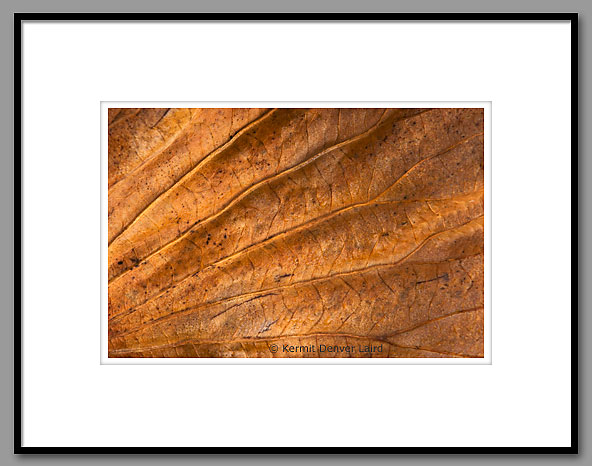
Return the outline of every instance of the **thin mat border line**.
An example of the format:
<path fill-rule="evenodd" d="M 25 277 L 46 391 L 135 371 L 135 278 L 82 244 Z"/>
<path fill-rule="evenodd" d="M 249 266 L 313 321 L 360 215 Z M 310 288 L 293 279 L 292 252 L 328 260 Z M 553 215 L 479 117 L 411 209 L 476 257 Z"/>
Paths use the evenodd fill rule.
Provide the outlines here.
<path fill-rule="evenodd" d="M 102 365 L 209 365 L 213 364 L 232 365 L 429 365 L 492 365 L 492 326 L 491 281 L 492 245 L 491 216 L 492 164 L 491 141 L 492 105 L 491 101 L 297 101 L 114 101 L 101 101 L 101 258 L 101 340 L 100 361 Z M 118 108 L 178 107 L 183 108 L 244 108 L 270 106 L 277 108 L 303 108 L 311 106 L 325 108 L 377 108 L 483 108 L 485 125 L 484 150 L 485 172 L 485 193 L 484 278 L 485 282 L 484 293 L 484 358 L 326 358 L 142 358 L 109 358 L 107 348 L 108 344 L 107 293 L 108 282 L 107 275 L 107 212 L 108 208 L 107 167 L 107 109 L 112 106 Z"/>
<path fill-rule="evenodd" d="M 578 354 L 578 303 L 573 298 L 578 296 L 578 235 L 577 230 L 578 198 L 578 82 L 578 13 L 356 13 L 296 13 L 292 14 L 270 13 L 105 13 L 14 13 L 14 157 L 15 211 L 14 234 L 15 238 L 14 291 L 14 453 L 55 454 L 79 454 L 92 453 L 115 454 L 182 454 L 195 453 L 206 454 L 285 453 L 318 454 L 359 453 L 383 454 L 577 454 L 579 437 L 578 398 L 579 367 Z M 567 447 L 435 447 L 300 447 L 238 448 L 202 447 L 22 447 L 22 159 L 22 21 L 247 21 L 471 21 L 569 21 L 571 25 L 571 223 L 571 431 L 571 445 Z"/>

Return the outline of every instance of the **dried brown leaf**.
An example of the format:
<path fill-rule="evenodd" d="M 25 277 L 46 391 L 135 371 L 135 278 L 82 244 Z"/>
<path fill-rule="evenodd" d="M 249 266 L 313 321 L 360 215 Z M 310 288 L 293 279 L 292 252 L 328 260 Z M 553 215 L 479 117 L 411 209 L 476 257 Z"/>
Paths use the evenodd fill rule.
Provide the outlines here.
<path fill-rule="evenodd" d="M 484 174 L 482 109 L 109 109 L 109 357 L 483 357 L 483 256 Z"/>

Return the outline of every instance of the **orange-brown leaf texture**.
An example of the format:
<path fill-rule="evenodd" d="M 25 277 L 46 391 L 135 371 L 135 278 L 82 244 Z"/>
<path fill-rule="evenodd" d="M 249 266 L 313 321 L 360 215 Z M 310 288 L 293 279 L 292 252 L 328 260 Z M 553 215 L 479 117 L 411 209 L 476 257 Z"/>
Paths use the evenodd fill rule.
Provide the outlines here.
<path fill-rule="evenodd" d="M 292 357 L 483 358 L 484 349 L 484 135 L 483 109 L 243 108 L 109 108 L 108 145 L 108 318 L 109 357 L 173 358 L 279 358 Z"/>

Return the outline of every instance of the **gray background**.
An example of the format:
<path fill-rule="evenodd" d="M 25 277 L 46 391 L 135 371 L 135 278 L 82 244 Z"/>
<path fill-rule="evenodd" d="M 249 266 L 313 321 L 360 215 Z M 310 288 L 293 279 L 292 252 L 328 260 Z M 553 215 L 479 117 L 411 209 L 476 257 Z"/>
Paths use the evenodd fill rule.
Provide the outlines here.
<path fill-rule="evenodd" d="M 122 464 L 250 464 L 389 464 L 395 461 L 399 464 L 472 464 L 478 461 L 490 464 L 592 464 L 590 423 L 591 419 L 590 402 L 581 395 L 592 393 L 590 360 L 592 327 L 590 315 L 583 310 L 590 309 L 591 287 L 580 286 L 580 445 L 580 456 L 549 455 L 533 457 L 500 455 L 490 456 L 409 456 L 405 455 L 366 457 L 351 455 L 316 457 L 307 455 L 275 456 L 210 456 L 206 455 L 165 457 L 161 455 L 127 456 L 103 455 L 86 456 L 62 455 L 13 455 L 13 363 L 14 253 L 13 138 L 13 12 L 253 12 L 578 12 L 580 33 L 580 160 L 579 164 L 580 196 L 579 234 L 583 238 L 592 236 L 589 202 L 592 187 L 583 181 L 592 179 L 592 163 L 590 159 L 590 128 L 588 118 L 591 108 L 590 95 L 582 85 L 591 80 L 590 35 L 586 29 L 592 12 L 592 3 L 587 0 L 499 0 L 495 1 L 451 0 L 444 2 L 437 0 L 396 1 L 378 0 L 295 0 L 291 2 L 279 0 L 253 0 L 249 2 L 237 0 L 196 1 L 184 0 L 103 0 L 95 4 L 81 0 L 26 1 L 4 0 L 0 3 L 0 31 L 2 58 L 0 70 L 2 81 L 0 100 L 2 154 L 0 172 L 0 200 L 4 221 L 0 222 L 2 238 L 0 250 L 0 282 L 3 305 L 0 315 L 0 362 L 2 366 L 0 409 L 0 464 L 77 464 L 84 462 L 115 465 Z M 580 270 L 580 285 L 589 281 L 591 252 L 589 244 L 582 243 L 579 248 Z"/>

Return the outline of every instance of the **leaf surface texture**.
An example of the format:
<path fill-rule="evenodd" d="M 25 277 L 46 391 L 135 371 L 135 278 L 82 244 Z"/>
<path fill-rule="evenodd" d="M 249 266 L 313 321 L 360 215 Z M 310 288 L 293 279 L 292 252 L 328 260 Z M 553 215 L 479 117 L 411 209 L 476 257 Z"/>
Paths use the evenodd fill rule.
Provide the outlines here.
<path fill-rule="evenodd" d="M 484 295 L 483 261 L 484 195 L 483 109 L 109 109 L 109 205 L 108 296 L 109 357 L 403 357 L 408 358 L 483 357 Z M 289 346 L 314 350 L 293 352 L 283 350 Z"/>

